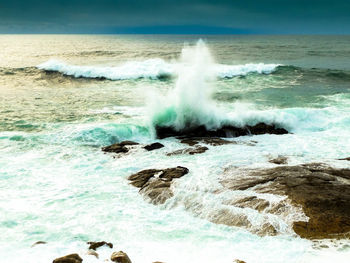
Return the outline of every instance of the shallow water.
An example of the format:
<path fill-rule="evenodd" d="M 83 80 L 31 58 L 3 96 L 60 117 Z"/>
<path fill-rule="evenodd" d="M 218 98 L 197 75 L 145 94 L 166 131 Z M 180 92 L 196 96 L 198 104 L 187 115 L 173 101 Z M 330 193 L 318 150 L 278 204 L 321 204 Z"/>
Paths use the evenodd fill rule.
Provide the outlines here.
<path fill-rule="evenodd" d="M 292 232 L 289 220 L 303 216 L 300 211 L 294 211 L 289 218 L 275 217 L 246 208 L 232 208 L 234 213 L 247 215 L 253 227 L 258 228 L 267 221 L 273 224 L 280 233 L 274 237 L 260 237 L 243 228 L 214 224 L 209 221 L 223 206 L 220 201 L 231 198 L 228 194 L 214 194 L 223 187 L 219 183 L 224 168 L 232 165 L 242 167 L 272 167 L 268 160 L 279 155 L 288 156 L 290 165 L 308 162 L 324 162 L 336 167 L 350 167 L 349 162 L 336 160 L 350 155 L 350 37 L 306 36 L 302 37 L 246 36 L 202 36 L 214 58 L 214 77 L 210 80 L 212 101 L 235 125 L 252 124 L 260 121 L 276 122 L 293 133 L 281 136 L 271 135 L 247 136 L 234 139 L 240 144 L 211 147 L 206 153 L 192 156 L 184 155 L 167 157 L 165 153 L 185 147 L 174 139 L 163 139 L 164 148 L 153 152 L 135 151 L 116 159 L 101 152 L 100 147 L 127 139 L 145 143 L 154 141 L 150 125 L 150 113 L 158 104 L 151 106 L 155 94 L 165 95 L 176 87 L 182 62 L 179 58 L 185 42 L 194 45 L 199 36 L 57 36 L 53 35 L 19 36 L 1 35 L 0 40 L 0 202 L 0 246 L 1 262 L 51 262 L 54 258 L 76 251 L 88 262 L 101 262 L 113 252 L 108 247 L 100 250 L 100 260 L 86 254 L 87 241 L 104 240 L 114 243 L 115 249 L 127 252 L 133 262 L 232 262 L 235 257 L 249 262 L 346 262 L 350 255 L 349 241 L 327 242 L 329 248 L 317 249 L 312 242 L 299 238 Z M 127 176 L 142 169 L 172 167 L 178 165 L 187 166 L 191 172 L 173 185 L 174 196 L 161 206 L 154 206 L 144 201 L 137 188 L 128 185 Z M 47 241 L 47 245 L 30 246 L 38 240 Z M 235 191 L 232 195 L 246 195 L 245 191 Z M 255 70 L 263 63 L 266 71 Z M 264 196 L 272 201 L 282 197 Z M 244 143 L 257 141 L 255 147 Z M 114 77 L 123 72 L 123 78 Z"/>

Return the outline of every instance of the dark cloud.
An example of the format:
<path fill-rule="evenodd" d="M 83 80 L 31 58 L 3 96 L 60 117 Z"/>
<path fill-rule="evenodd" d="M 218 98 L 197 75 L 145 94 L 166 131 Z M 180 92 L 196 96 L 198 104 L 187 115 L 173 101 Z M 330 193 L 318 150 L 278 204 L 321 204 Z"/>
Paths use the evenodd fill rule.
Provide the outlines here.
<path fill-rule="evenodd" d="M 7 33 L 220 33 L 225 34 L 248 33 L 279 33 L 296 34 L 300 33 L 325 34 L 350 34 L 350 0 L 335 0 L 331 1 L 321 0 L 194 0 L 87 0 L 52 0 L 48 1 L 30 0 L 0 0 L 0 32 Z"/>

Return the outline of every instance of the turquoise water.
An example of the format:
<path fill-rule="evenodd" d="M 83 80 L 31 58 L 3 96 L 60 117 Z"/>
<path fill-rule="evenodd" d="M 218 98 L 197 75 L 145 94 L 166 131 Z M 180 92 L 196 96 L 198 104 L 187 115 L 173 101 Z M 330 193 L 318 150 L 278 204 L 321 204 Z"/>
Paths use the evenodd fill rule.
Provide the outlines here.
<path fill-rule="evenodd" d="M 100 250 L 100 260 L 86 254 L 87 241 L 104 240 L 114 243 L 115 249 L 127 252 L 133 262 L 231 262 L 237 258 L 250 262 L 347 262 L 350 253 L 348 241 L 328 242 L 329 248 L 319 250 L 309 241 L 298 238 L 291 229 L 292 219 L 303 217 L 302 212 L 296 209 L 286 217 L 263 214 L 247 208 L 230 208 L 234 214 L 248 216 L 252 227 L 240 228 L 211 223 L 212 218 L 227 207 L 221 203 L 242 192 L 216 194 L 223 188 L 219 183 L 224 167 L 235 166 L 252 168 L 274 166 L 267 161 L 279 155 L 289 156 L 290 164 L 318 161 L 337 167 L 350 167 L 349 162 L 336 160 L 350 155 L 350 59 L 350 37 L 252 37 L 204 37 L 206 49 L 199 51 L 197 58 L 192 54 L 193 48 L 188 48 L 190 55 L 180 55 L 185 41 L 194 46 L 199 36 L 2 36 L 1 38 L 0 81 L 0 229 L 2 235 L 0 242 L 1 262 L 51 262 L 54 258 L 73 252 L 79 253 L 86 262 L 101 262 L 113 252 L 108 247 Z M 127 139 L 145 143 L 154 142 L 151 118 L 169 108 L 172 117 L 170 121 L 182 126 L 180 116 L 215 125 L 228 120 L 238 125 L 251 124 L 261 121 L 278 123 L 293 133 L 284 136 L 266 135 L 236 138 L 239 144 L 211 147 L 205 154 L 190 156 L 165 156 L 169 152 L 185 147 L 172 138 L 161 141 L 166 147 L 153 152 L 137 150 L 116 159 L 100 151 L 101 147 Z M 142 169 L 172 167 L 178 165 L 187 166 L 191 172 L 173 185 L 174 196 L 163 205 L 154 206 L 146 202 L 136 189 L 128 184 L 127 176 Z M 267 221 L 279 231 L 277 237 L 259 236 L 254 233 Z M 31 248 L 32 244 L 40 239 L 49 243 Z M 273 202 L 284 197 L 263 196 Z M 212 56 L 205 57 L 207 46 Z M 244 143 L 257 141 L 255 147 Z M 203 75 L 209 69 L 209 76 Z"/>

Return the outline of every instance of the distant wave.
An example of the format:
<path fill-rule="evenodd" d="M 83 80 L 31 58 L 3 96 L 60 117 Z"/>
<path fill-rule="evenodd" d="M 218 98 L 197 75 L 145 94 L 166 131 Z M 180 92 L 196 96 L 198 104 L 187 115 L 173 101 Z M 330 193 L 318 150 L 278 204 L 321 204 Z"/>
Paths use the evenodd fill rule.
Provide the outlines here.
<path fill-rule="evenodd" d="M 142 78 L 157 79 L 169 77 L 176 75 L 177 64 L 168 63 L 161 59 L 150 59 L 142 61 L 131 61 L 121 65 L 112 67 L 98 66 L 82 66 L 72 65 L 56 60 L 50 60 L 37 66 L 38 69 L 48 71 L 59 72 L 65 75 L 72 76 L 79 78 L 97 78 L 113 80 L 137 79 Z M 256 64 L 234 65 L 228 65 L 216 64 L 213 69 L 216 76 L 220 78 L 232 78 L 236 76 L 243 76 L 251 73 L 266 74 L 272 73 L 280 65 L 276 64 L 269 64 L 260 63 Z"/>

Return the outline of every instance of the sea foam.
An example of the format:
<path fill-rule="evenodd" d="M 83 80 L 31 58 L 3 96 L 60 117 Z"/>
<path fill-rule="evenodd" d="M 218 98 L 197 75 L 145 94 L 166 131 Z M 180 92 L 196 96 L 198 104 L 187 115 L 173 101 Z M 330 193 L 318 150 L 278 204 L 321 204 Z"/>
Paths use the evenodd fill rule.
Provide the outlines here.
<path fill-rule="evenodd" d="M 58 72 L 68 76 L 87 78 L 102 78 L 112 80 L 120 80 L 144 78 L 155 79 L 172 76 L 176 76 L 181 72 L 179 63 L 170 63 L 158 58 L 141 61 L 130 61 L 117 66 L 86 66 L 72 65 L 58 60 L 52 59 L 37 66 L 38 69 L 48 71 Z M 251 73 L 266 74 L 272 73 L 280 65 L 276 64 L 267 64 L 261 63 L 255 64 L 249 63 L 251 64 L 236 65 L 213 64 L 210 69 L 217 78 L 232 78 L 236 76 L 243 76 Z"/>

